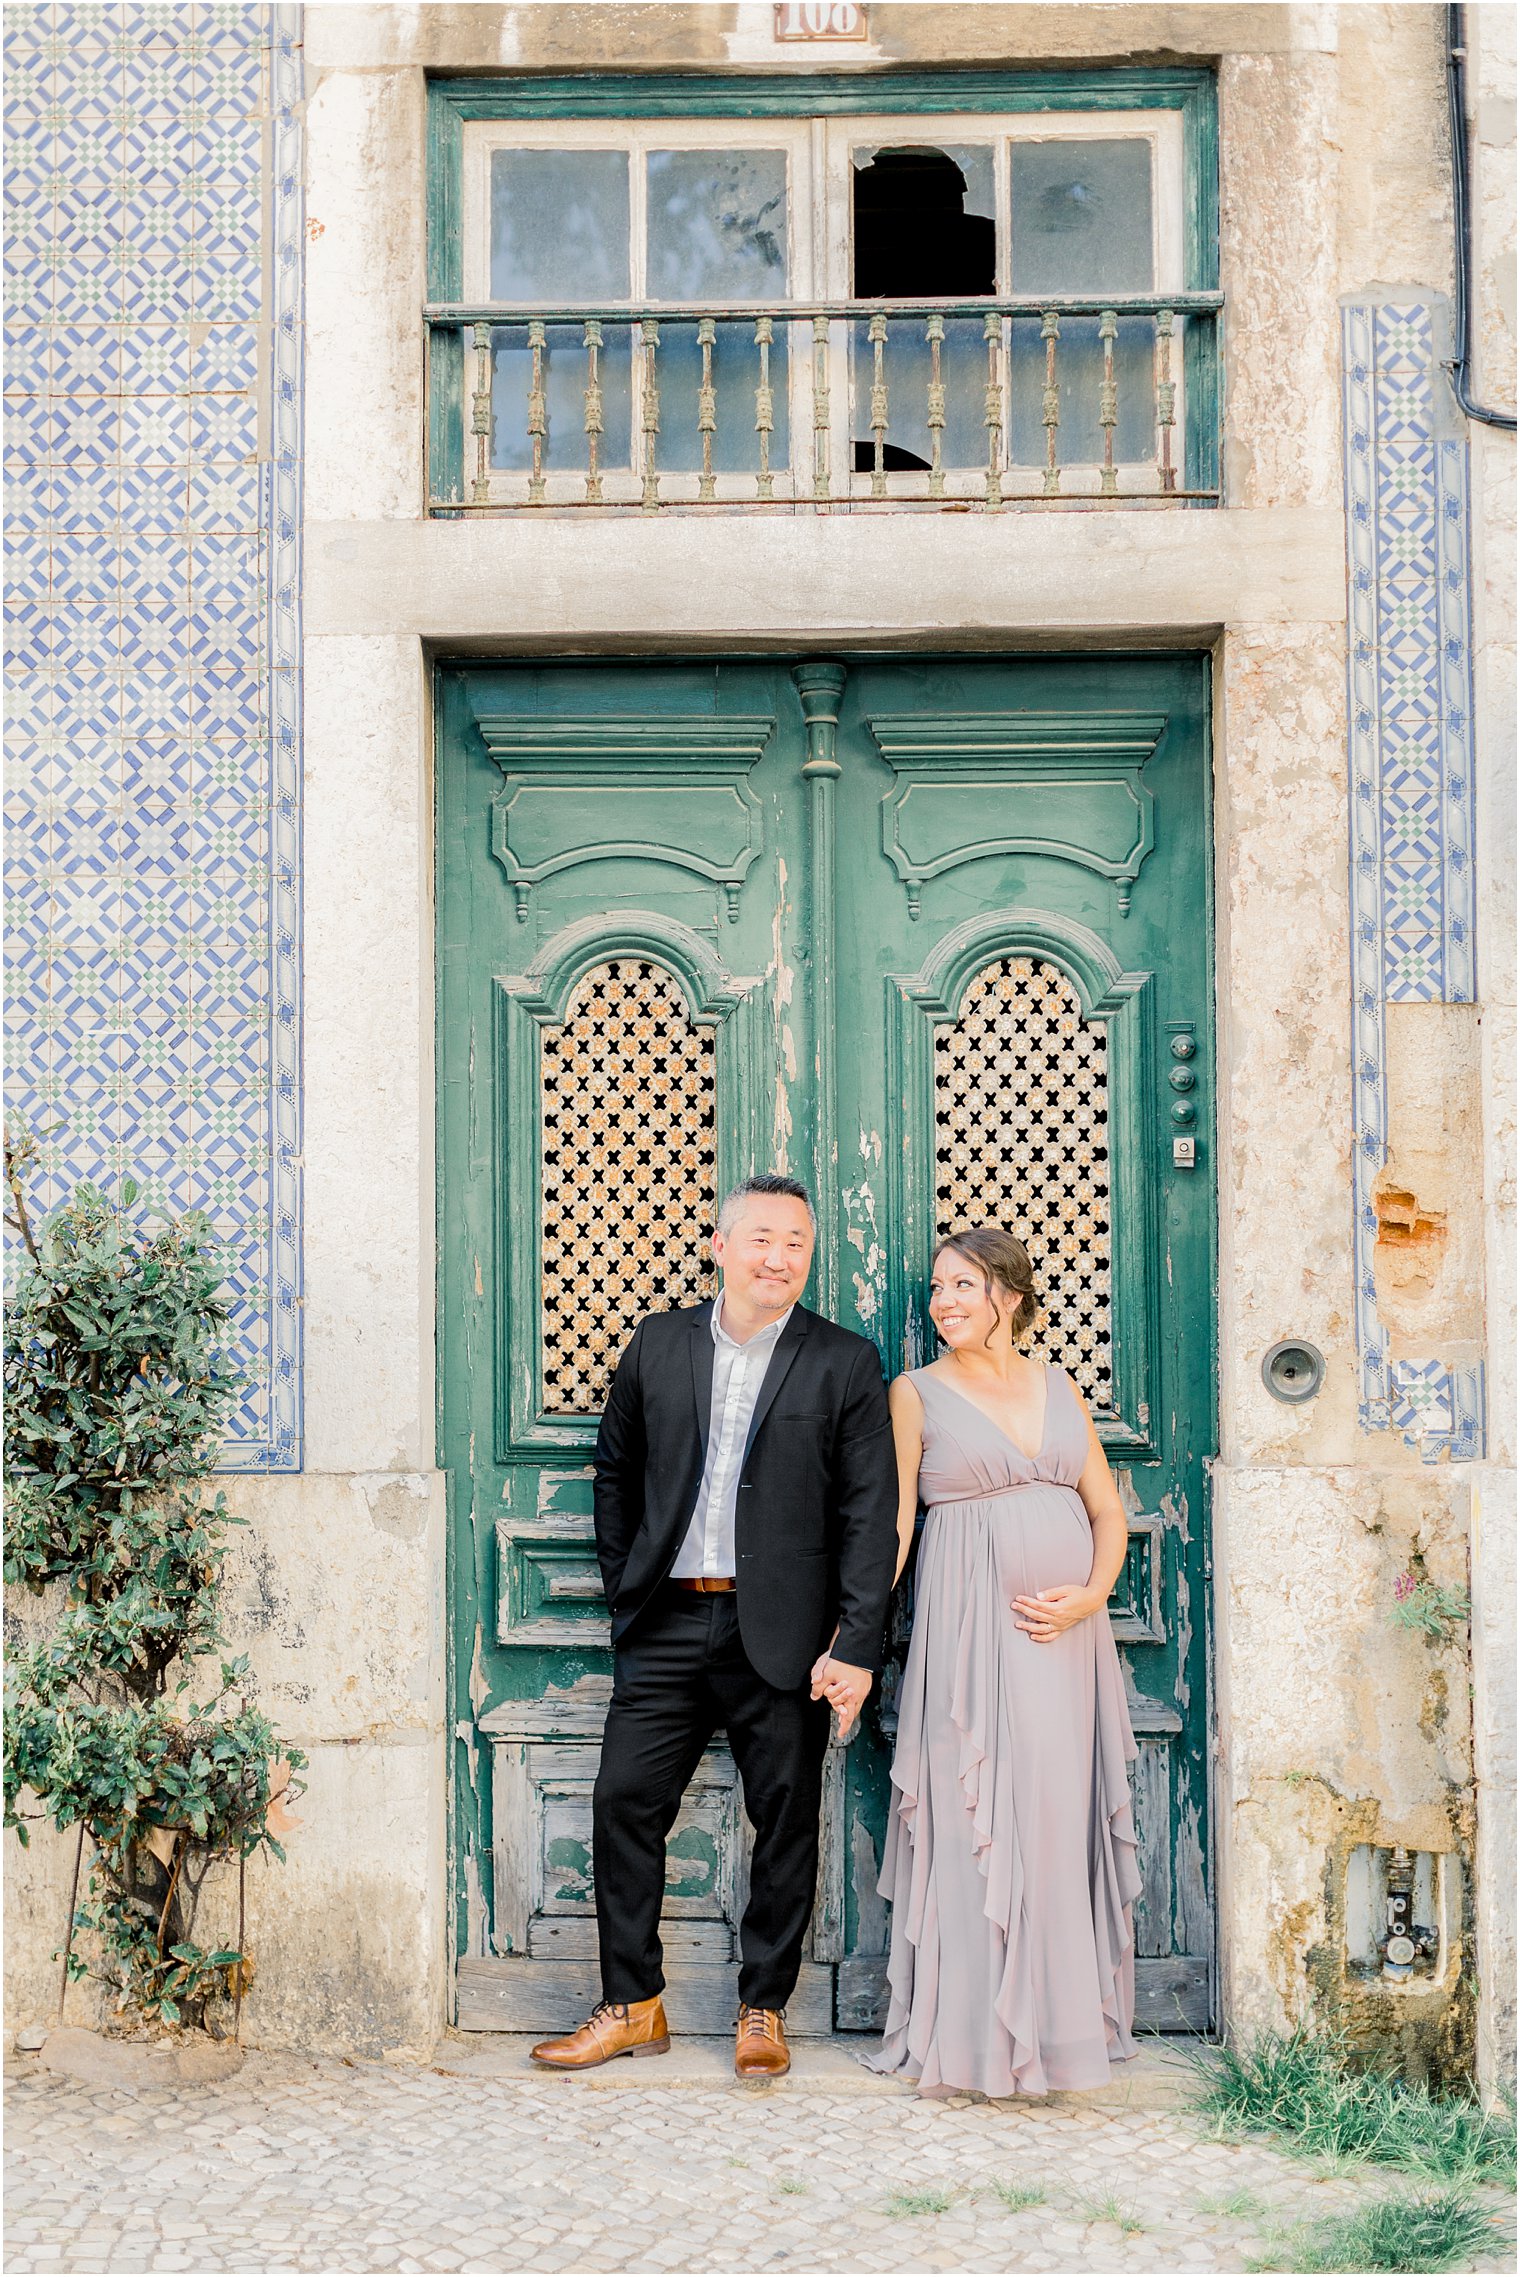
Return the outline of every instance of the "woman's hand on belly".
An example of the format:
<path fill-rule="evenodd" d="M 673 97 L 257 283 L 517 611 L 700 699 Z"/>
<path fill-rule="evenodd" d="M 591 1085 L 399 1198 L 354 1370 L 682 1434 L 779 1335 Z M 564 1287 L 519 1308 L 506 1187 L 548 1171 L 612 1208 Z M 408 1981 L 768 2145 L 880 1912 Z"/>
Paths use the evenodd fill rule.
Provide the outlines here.
<path fill-rule="evenodd" d="M 1028 1596 L 1014 1596 L 1010 1601 L 1015 1617 L 1015 1625 L 1037 1642 L 1049 1642 L 1103 1609 L 1107 1600 L 1087 1584 L 1061 1584 Z"/>

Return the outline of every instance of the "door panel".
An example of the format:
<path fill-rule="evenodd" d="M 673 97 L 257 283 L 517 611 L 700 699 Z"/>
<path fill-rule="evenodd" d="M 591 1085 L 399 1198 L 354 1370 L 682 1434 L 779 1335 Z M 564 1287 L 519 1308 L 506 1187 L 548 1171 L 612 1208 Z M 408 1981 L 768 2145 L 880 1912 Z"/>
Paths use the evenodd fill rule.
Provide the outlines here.
<path fill-rule="evenodd" d="M 1091 1405 L 1130 1515 L 1130 1552 L 1111 1602 L 1140 1752 L 1135 1795 L 1146 1890 L 1137 1911 L 1137 2005 L 1145 2023 L 1196 2029 L 1209 2017 L 1204 1458 L 1213 1451 L 1213 1188 L 1203 1106 L 1211 1061 L 1206 677 L 1200 661 L 1138 659 L 853 665 L 840 712 L 839 840 L 881 854 L 841 865 L 838 925 L 851 946 L 855 1001 L 880 1005 L 876 1023 L 846 1021 L 839 1074 L 840 1228 L 858 1263 L 840 1288 L 841 1316 L 878 1337 L 892 1369 L 934 1355 L 923 1302 L 932 1242 L 958 1223 L 1001 1222 L 1030 1247 L 1046 1313 L 1032 1348 L 1067 1367 Z M 856 1862 L 842 1991 L 856 2024 L 878 2015 L 883 1975 L 864 1950 L 885 1928 L 861 1894 L 885 1805 L 886 1747 L 873 1754 L 869 1736 L 852 1758 L 848 1842 Z M 1173 1164 L 1173 1138 L 1192 1137 L 1198 1167 Z M 891 1671 L 882 1739 L 891 1734 Z"/>
<path fill-rule="evenodd" d="M 720 1193 L 758 1162 L 787 1162 L 791 1116 L 809 1114 L 788 992 L 787 885 L 804 860 L 797 794 L 803 750 L 794 691 L 769 670 L 614 668 L 444 673 L 439 682 L 443 1281 L 442 1422 L 452 1489 L 461 1768 L 455 1797 L 463 1856 L 459 2021 L 480 2027 L 557 2029 L 595 1997 L 589 1805 L 611 1675 L 593 1536 L 589 1456 L 612 1364 L 643 1312 L 694 1302 L 712 1287 L 707 1241 Z M 721 1743 L 709 1749 L 671 1843 L 666 1905 L 686 2013 L 732 2020 L 734 1932 L 747 1884 L 749 1840 L 731 1759 Z M 817 1908 L 811 1968 L 799 1995 L 802 2027 L 827 2031 L 842 1902 L 842 1891 Z M 829 1777 L 829 1824 L 841 1823 L 843 1787 Z M 840 1881 L 827 1860 L 820 1896 Z"/>
<path fill-rule="evenodd" d="M 1137 1920 L 1141 2017 L 1164 2028 L 1208 2019 L 1203 1460 L 1212 1447 L 1212 1185 L 1205 1113 L 1210 1055 L 1206 681 L 1196 660 L 1055 660 L 461 668 L 439 674 L 441 1434 L 453 1499 L 461 2023 L 553 2029 L 596 1995 L 588 1806 L 611 1668 L 592 1540 L 588 1458 L 609 1367 L 639 1314 L 708 1293 L 705 1237 L 719 1195 L 750 1168 L 789 1168 L 815 1185 L 821 1242 L 809 1300 L 877 1340 L 889 1372 L 928 1356 L 923 1295 L 933 1238 L 966 1219 L 1008 1223 L 1029 1243 L 1047 1299 L 1039 1347 L 1069 1367 L 1093 1404 L 1131 1515 L 1130 1554 L 1111 1602 L 1141 1748 L 1135 1791 L 1145 1890 Z M 911 1586 L 896 1608 L 896 1658 L 858 1742 L 830 1752 L 817 1915 L 793 2028 L 867 2025 L 879 2010 L 887 1921 L 873 1885 L 885 1821 L 894 1685 L 911 1613 Z M 730 1758 L 710 1750 L 672 1845 L 667 1894 L 672 2001 L 688 2019 L 732 2015 L 734 1939 L 749 1851 Z M 1198 1167 L 1173 1164 L 1173 1138 L 1193 1139 Z"/>

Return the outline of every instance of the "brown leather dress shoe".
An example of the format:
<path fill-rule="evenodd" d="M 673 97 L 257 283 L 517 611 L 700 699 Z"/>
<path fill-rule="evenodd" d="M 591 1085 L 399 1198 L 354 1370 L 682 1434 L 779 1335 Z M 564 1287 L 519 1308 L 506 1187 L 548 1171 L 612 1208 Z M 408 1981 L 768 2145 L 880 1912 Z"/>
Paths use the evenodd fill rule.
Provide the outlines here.
<path fill-rule="evenodd" d="M 783 2012 L 741 2005 L 737 2024 L 734 2065 L 736 2076 L 742 2079 L 759 2079 L 782 2076 L 790 2069 L 790 2058 L 786 2042 Z"/>
<path fill-rule="evenodd" d="M 599 2003 L 586 2023 L 567 2037 L 547 2040 L 534 2046 L 529 2053 L 534 2061 L 553 2068 L 571 2069 L 592 2068 L 621 2055 L 643 2056 L 666 2052 L 670 2044 L 668 2026 L 660 1997 L 632 2003 Z"/>

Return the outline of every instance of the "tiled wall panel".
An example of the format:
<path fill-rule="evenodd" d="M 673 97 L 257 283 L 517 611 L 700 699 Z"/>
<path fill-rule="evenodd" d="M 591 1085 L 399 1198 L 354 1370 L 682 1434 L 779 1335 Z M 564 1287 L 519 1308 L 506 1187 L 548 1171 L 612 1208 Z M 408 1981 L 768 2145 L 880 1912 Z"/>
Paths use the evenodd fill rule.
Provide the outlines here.
<path fill-rule="evenodd" d="M 227 1458 L 231 1468 L 290 1469 L 300 1465 L 300 853 L 299 826 L 302 251 L 300 10 L 204 4 L 10 7 L 5 11 L 8 226 L 5 410 L 11 608 L 6 665 L 11 1106 L 39 1132 L 49 1201 L 82 1179 L 141 1181 L 144 1210 L 205 1209 L 228 1244 L 248 1393 Z"/>
<path fill-rule="evenodd" d="M 1477 1457 L 1484 1446 L 1482 1367 L 1429 1358 L 1393 1360 L 1378 1312 L 1373 1257 L 1377 1226 L 1371 1191 L 1387 1156 L 1385 1005 L 1392 1003 L 1474 1001 L 1474 807 L 1468 450 L 1454 419 L 1440 358 L 1439 311 L 1427 303 L 1353 305 L 1344 310 L 1344 392 L 1348 551 L 1351 880 L 1355 1138 L 1353 1162 L 1357 1334 L 1364 1425 L 1398 1429 L 1427 1456 Z"/>

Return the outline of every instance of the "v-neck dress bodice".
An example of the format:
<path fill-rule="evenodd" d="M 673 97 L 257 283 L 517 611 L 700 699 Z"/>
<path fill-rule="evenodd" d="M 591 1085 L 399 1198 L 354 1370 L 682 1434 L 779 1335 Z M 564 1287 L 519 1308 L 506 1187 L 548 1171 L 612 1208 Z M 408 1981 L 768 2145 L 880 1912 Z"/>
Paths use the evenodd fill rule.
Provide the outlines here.
<path fill-rule="evenodd" d="M 1037 1484 L 1074 1489 L 1086 1459 L 1086 1430 L 1082 1415 L 1063 1372 L 1046 1363 L 1044 1404 L 1040 1446 L 1031 1457 L 981 1407 L 928 1368 L 916 1371 L 910 1376 L 924 1406 L 923 1452 L 919 1480 L 920 1502 L 929 1510 L 948 1503 L 988 1497 Z"/>
<path fill-rule="evenodd" d="M 929 1368 L 910 1375 L 923 1405 L 920 1499 L 927 1509 L 919 1550 L 912 1638 L 899 1696 L 892 1810 L 880 1888 L 893 1905 L 886 2036 L 872 2067 L 916 2077 L 922 2090 L 975 2089 L 994 2097 L 1105 2084 L 1111 2062 L 1133 2054 L 1133 1905 L 1140 1888 L 1127 1773 L 1135 1752 L 1118 1658 L 1106 1612 L 1092 1616 L 1044 1644 L 1017 1627 L 1011 1599 L 1089 1577 L 1092 1531 L 1076 1485 L 1087 1459 L 1087 1422 L 1067 1376 L 1048 1365 L 1042 1443 L 1031 1457 L 980 1408 Z"/>

